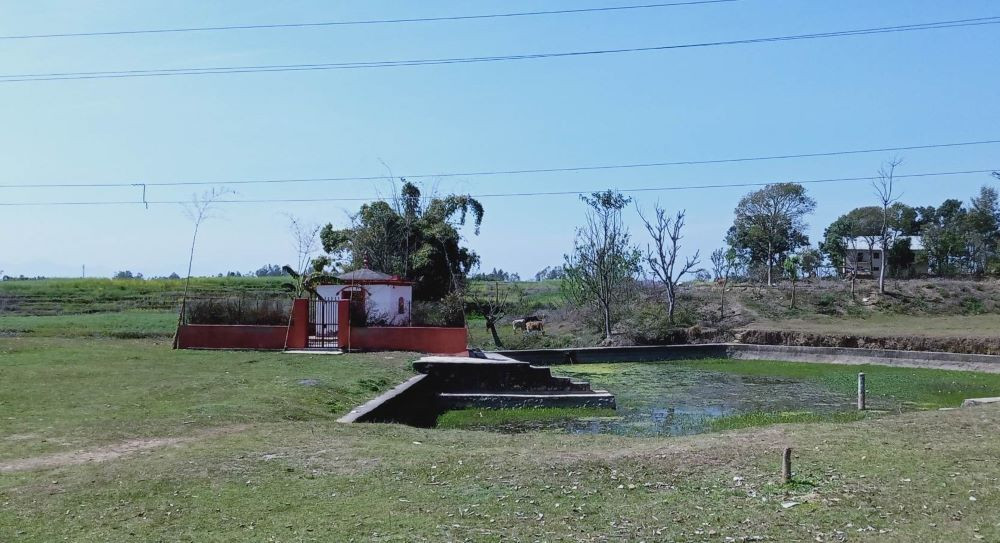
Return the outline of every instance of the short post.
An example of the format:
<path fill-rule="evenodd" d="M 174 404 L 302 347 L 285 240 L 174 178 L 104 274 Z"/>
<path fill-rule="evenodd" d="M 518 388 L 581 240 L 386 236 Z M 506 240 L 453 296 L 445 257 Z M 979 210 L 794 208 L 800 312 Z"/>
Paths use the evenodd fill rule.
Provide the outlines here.
<path fill-rule="evenodd" d="M 857 410 L 866 410 L 866 386 L 865 373 L 861 372 L 862 373 L 858 373 L 857 392 Z"/>
<path fill-rule="evenodd" d="M 782 483 L 787 484 L 791 481 L 792 477 L 791 464 L 791 457 L 792 449 L 786 447 L 783 452 L 782 461 Z"/>

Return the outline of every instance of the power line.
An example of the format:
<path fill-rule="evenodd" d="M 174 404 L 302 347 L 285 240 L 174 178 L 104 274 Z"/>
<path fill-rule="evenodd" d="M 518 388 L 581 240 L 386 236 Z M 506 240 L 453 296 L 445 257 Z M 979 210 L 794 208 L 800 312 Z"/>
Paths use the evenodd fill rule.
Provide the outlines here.
<path fill-rule="evenodd" d="M 456 21 L 505 18 L 594 13 L 702 5 L 735 2 L 739 0 L 695 0 L 693 1 L 671 2 L 570 9 L 518 12 L 513 12 L 431 17 L 380 19 L 333 21 L 290 23 L 264 23 L 260 24 L 149 29 L 33 34 L 11 35 L 0 35 L 0 40 L 14 40 L 113 36 L 128 35 L 249 30 L 368 25 Z"/>
<path fill-rule="evenodd" d="M 706 184 L 614 189 L 623 193 L 634 193 L 755 187 L 787 182 L 801 184 L 821 184 L 872 181 L 874 176 L 863 176 L 804 180 L 752 182 L 725 184 Z M 0 202 L 0 206 L 80 206 L 97 205 L 101 206 L 122 205 L 183 205 L 191 202 L 180 200 L 144 201 L 140 200 L 126 201 L 73 201 L 51 202 Z M 360 202 L 387 201 L 382 197 L 331 197 L 327 198 L 277 198 L 230 200 L 215 200 L 221 204 L 301 203 L 334 202 Z M 469 194 L 474 198 L 531 197 L 578 195 L 605 189 L 592 189 L 590 190 L 551 191 Z M 900 175 L 896 175 L 895 179 L 923 178 L 980 174 L 987 174 L 997 171 L 998 168 L 940 172 L 928 172 Z M 421 199 L 428 200 L 434 197 L 426 196 Z"/>
<path fill-rule="evenodd" d="M 121 70 L 78 72 L 62 72 L 0 75 L 0 83 L 42 81 L 127 78 L 271 72 L 315 71 L 462 64 L 577 57 L 647 52 L 659 52 L 671 50 L 740 45 L 828 38 L 966 27 L 1000 24 L 1000 16 L 859 29 L 819 33 L 655 46 L 561 52 L 487 56 L 350 62 L 270 65 L 223 66 L 192 68 Z"/>
<path fill-rule="evenodd" d="M 807 158 L 829 157 L 862 154 L 974 146 L 1000 143 L 1000 139 L 973 141 L 844 150 L 808 153 L 772 155 L 715 159 L 653 162 L 527 169 L 493 170 L 458 172 L 447 172 L 399 175 L 400 178 L 413 179 L 427 179 L 461 177 L 480 177 L 489 176 L 558 173 L 696 165 L 704 165 Z M 146 187 L 271 184 L 309 183 L 386 180 L 387 175 L 375 176 L 333 177 L 270 179 L 246 180 L 195 180 L 185 181 L 92 183 L 0 184 L 0 188 L 81 188 Z"/>

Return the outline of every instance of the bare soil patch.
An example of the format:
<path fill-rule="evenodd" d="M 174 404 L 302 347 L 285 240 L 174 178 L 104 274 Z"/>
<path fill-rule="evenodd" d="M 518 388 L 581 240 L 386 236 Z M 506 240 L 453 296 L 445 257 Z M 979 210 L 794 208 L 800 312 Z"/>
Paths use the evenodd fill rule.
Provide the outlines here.
<path fill-rule="evenodd" d="M 176 446 L 209 438 L 244 431 L 248 426 L 233 426 L 207 430 L 193 435 L 168 437 L 135 439 L 95 448 L 37 456 L 0 463 L 0 473 L 47 469 L 113 460 L 124 456 L 154 449 L 172 446 Z"/>

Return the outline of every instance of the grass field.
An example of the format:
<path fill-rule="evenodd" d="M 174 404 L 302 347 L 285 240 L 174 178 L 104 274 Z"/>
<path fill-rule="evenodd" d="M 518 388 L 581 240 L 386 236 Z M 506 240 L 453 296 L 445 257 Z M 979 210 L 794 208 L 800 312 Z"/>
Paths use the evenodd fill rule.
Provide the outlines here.
<path fill-rule="evenodd" d="M 177 314 L 173 312 L 157 311 L 132 310 L 123 312 L 49 316 L 0 315 L 0 336 L 11 335 L 34 337 L 83 337 L 132 338 L 157 338 L 172 337 L 177 327 Z"/>
<path fill-rule="evenodd" d="M 409 376 L 411 355 L 396 353 L 305 357 L 278 353 L 171 351 L 166 338 L 118 339 L 119 323 L 109 316 L 91 315 L 80 318 L 4 318 L 2 327 L 34 330 L 0 341 L 0 541 L 580 541 L 874 540 L 921 541 L 999 539 L 1000 465 L 988 459 L 1000 457 L 1000 410 L 993 408 L 917 412 L 852 421 L 783 424 L 678 438 L 575 435 L 540 432 L 506 435 L 491 432 L 335 423 L 336 417 Z M 866 368 L 873 382 L 924 405 L 951 405 L 958 395 L 986 390 L 993 376 L 908 370 L 895 376 L 885 368 Z M 690 362 L 719 372 L 746 371 L 823 380 L 835 387 L 856 368 L 776 363 L 734 363 Z M 795 447 L 795 480 L 790 486 L 777 483 L 781 448 Z M 166 314 L 142 313 L 136 329 L 169 330 Z M 789 421 L 731 420 L 719 428 Z"/>
<path fill-rule="evenodd" d="M 0 314 L 45 315 L 75 314 L 135 310 L 177 310 L 184 288 L 184 279 L 117 280 L 100 278 L 17 280 L 0 282 Z M 286 295 L 281 290 L 281 285 L 289 279 L 281 277 L 196 277 L 191 280 L 191 292 L 192 297 L 207 296 L 231 296 Z"/>
<path fill-rule="evenodd" d="M 825 334 L 837 334 L 879 336 L 889 336 L 908 335 L 938 337 L 995 337 L 1000 327 L 1000 314 L 920 316 L 877 314 L 861 318 L 839 318 L 816 315 L 806 318 L 800 318 L 777 321 L 763 321 L 752 324 L 752 328 L 767 330 L 789 330 Z"/>

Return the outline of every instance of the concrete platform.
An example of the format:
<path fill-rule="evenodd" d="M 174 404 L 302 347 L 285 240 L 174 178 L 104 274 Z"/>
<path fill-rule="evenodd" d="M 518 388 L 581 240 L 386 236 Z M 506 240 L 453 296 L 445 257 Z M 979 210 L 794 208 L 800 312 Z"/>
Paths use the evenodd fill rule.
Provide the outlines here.
<path fill-rule="evenodd" d="M 972 398 L 964 400 L 961 407 L 974 407 L 991 404 L 996 404 L 1000 403 L 1000 397 L 989 397 L 985 398 Z"/>
<path fill-rule="evenodd" d="M 449 409 L 472 408 L 573 407 L 607 408 L 614 409 L 616 405 L 614 395 L 604 390 L 591 390 L 589 383 L 552 375 L 550 368 L 534 366 L 529 363 L 494 354 L 488 358 L 426 356 L 413 363 L 413 368 L 421 374 L 414 377 L 350 412 L 338 421 L 343 423 L 364 422 L 391 422 L 422 426 L 433 426 L 439 414 Z"/>

